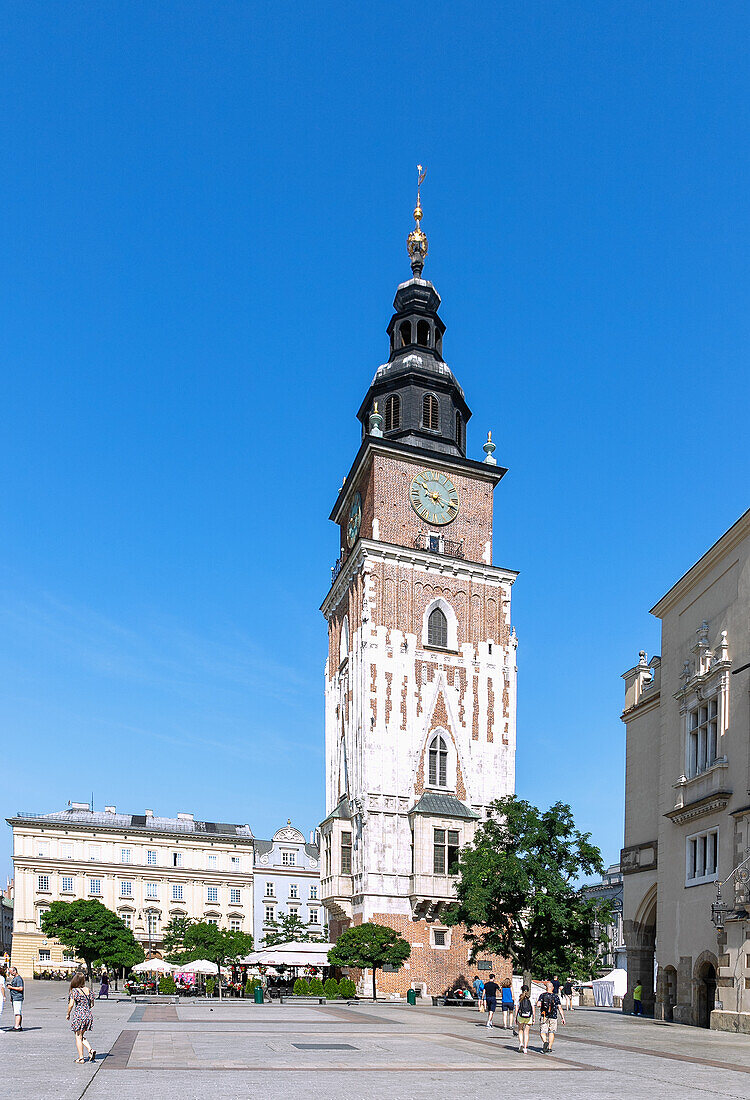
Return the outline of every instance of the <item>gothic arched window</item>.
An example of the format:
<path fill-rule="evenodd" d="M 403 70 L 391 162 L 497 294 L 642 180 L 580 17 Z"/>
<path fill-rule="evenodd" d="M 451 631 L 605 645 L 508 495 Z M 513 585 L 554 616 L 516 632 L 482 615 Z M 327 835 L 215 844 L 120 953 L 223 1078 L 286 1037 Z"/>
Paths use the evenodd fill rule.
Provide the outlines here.
<path fill-rule="evenodd" d="M 443 648 L 447 648 L 447 619 L 445 614 L 440 607 L 435 607 L 429 615 L 427 633 L 427 637 L 428 645 Z"/>
<path fill-rule="evenodd" d="M 445 740 L 437 734 L 430 743 L 428 755 L 428 771 L 429 777 L 428 781 L 430 786 L 436 786 L 447 787 L 447 750 Z"/>
<path fill-rule="evenodd" d="M 401 424 L 401 400 L 399 395 L 392 395 L 387 398 L 385 406 L 384 431 L 388 432 L 399 428 Z"/>
<path fill-rule="evenodd" d="M 433 394 L 425 394 L 423 398 L 423 413 L 422 418 L 424 427 L 430 430 L 439 430 L 439 407 L 437 399 Z"/>
<path fill-rule="evenodd" d="M 349 624 L 348 615 L 345 615 L 342 624 L 340 638 L 340 663 L 344 661 L 349 655 Z"/>

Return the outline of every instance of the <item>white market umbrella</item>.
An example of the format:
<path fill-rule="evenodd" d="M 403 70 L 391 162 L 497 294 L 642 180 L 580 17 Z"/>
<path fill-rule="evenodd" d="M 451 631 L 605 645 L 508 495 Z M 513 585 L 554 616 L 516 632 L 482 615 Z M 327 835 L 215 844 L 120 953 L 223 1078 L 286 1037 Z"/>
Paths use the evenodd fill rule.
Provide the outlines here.
<path fill-rule="evenodd" d="M 175 969 L 173 965 L 162 959 L 154 958 L 135 965 L 131 969 L 133 973 L 159 973 L 164 974 L 171 973 Z"/>
<path fill-rule="evenodd" d="M 177 972 L 181 974 L 197 974 L 211 976 L 216 976 L 218 971 L 217 964 L 208 960 L 197 960 L 180 966 Z M 227 970 L 223 967 L 222 973 L 226 974 Z"/>

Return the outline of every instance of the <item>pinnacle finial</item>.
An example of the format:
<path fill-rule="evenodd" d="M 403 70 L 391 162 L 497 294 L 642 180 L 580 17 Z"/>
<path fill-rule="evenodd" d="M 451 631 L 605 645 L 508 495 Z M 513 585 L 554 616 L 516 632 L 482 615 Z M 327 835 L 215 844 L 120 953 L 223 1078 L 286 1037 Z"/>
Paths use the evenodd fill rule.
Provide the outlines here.
<path fill-rule="evenodd" d="M 420 278 L 428 250 L 428 243 L 427 238 L 421 227 L 422 212 L 420 190 L 426 176 L 426 171 L 422 165 L 417 165 L 418 178 L 417 183 L 417 200 L 413 214 L 415 221 L 415 226 L 407 238 L 407 250 L 410 257 L 412 270 L 415 277 Z"/>
<path fill-rule="evenodd" d="M 497 463 L 493 455 L 496 448 L 496 445 L 492 442 L 491 431 L 488 431 L 488 435 L 486 443 L 483 446 L 486 456 L 484 460 L 486 464 L 496 465 Z"/>

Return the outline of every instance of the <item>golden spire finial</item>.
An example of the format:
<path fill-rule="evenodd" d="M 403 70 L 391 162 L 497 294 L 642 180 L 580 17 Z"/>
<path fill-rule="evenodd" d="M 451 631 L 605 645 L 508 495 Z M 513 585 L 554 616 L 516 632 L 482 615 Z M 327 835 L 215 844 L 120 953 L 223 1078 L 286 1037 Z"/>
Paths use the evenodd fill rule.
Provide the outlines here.
<path fill-rule="evenodd" d="M 427 238 L 421 228 L 421 220 L 423 216 L 420 191 L 421 186 L 426 176 L 426 171 L 422 165 L 417 165 L 418 178 L 417 185 L 417 200 L 413 214 L 415 221 L 415 227 L 407 237 L 407 248 L 411 263 L 413 273 L 418 279 L 421 275 L 428 249 Z"/>

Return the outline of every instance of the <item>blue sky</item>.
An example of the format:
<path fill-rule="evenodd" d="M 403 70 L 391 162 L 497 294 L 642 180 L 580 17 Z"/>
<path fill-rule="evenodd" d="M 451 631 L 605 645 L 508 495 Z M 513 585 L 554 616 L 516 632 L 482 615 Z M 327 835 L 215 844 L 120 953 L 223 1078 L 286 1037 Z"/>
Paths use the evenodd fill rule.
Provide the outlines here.
<path fill-rule="evenodd" d="M 0 68 L 3 170 L 0 174 L 0 324 L 2 352 L 0 510 L 0 710 L 5 814 L 61 808 L 71 798 L 245 823 L 264 836 L 290 817 L 307 832 L 323 815 L 322 697 L 326 630 L 319 610 L 338 545 L 327 513 L 358 445 L 357 407 L 387 348 L 385 333 L 395 286 L 409 274 L 405 251 L 417 160 L 429 166 L 423 201 L 431 251 L 425 272 L 442 294 L 446 352 L 473 409 L 467 448 L 477 458 L 488 427 L 510 472 L 496 491 L 495 561 L 519 570 L 513 617 L 519 636 L 518 793 L 543 805 L 563 798 L 613 861 L 621 845 L 623 786 L 622 672 L 660 638 L 647 609 L 749 505 L 747 431 L 750 208 L 747 5 L 727 3 L 512 3 L 480 4 L 26 3 L 4 5 Z M 0 846 L 0 868 L 10 866 L 8 830 Z"/>

